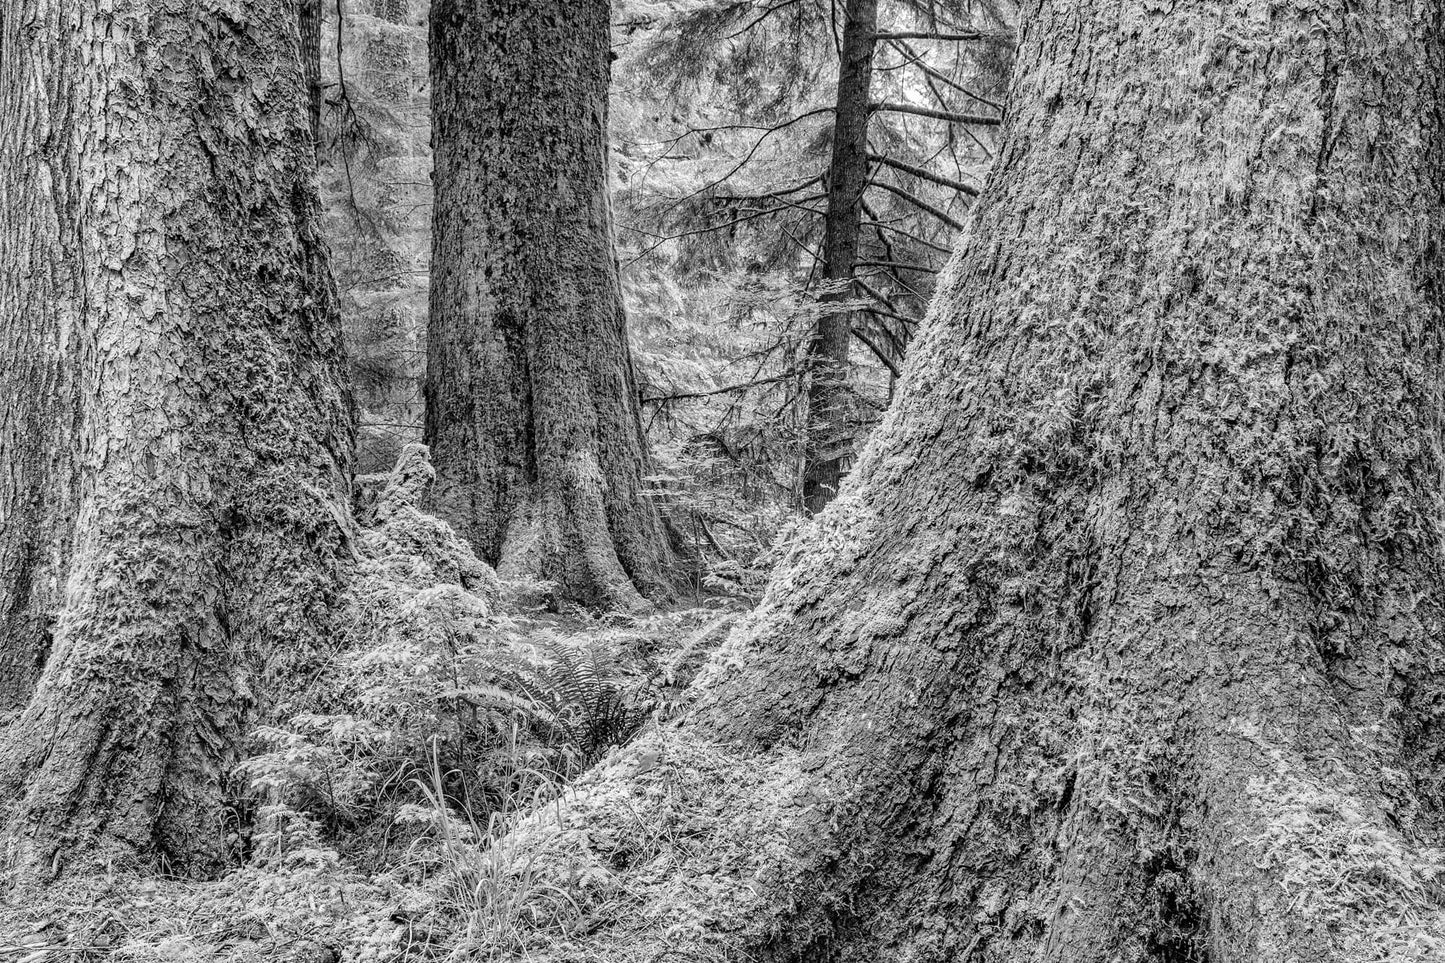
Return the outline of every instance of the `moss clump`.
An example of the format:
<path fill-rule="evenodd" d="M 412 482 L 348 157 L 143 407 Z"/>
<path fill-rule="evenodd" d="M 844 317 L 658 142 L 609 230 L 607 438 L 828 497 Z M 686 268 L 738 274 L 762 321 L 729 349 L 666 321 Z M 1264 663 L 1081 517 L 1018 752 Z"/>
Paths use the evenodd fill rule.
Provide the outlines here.
<path fill-rule="evenodd" d="M 780 750 L 748 756 L 698 741 L 682 730 L 663 729 L 613 754 L 548 805 L 533 812 L 493 846 L 508 868 L 498 899 L 547 904 L 524 915 L 528 924 L 507 930 L 505 943 L 488 940 L 484 926 L 463 925 L 455 953 L 473 958 L 521 958 L 558 963 L 604 958 L 618 960 L 672 958 L 719 961 L 736 958 L 742 949 L 769 940 L 803 884 L 808 857 L 795 845 L 828 797 L 802 770 L 798 754 Z M 567 899 L 558 901 L 553 888 L 561 888 Z M 480 906 L 476 913 L 495 912 L 490 906 Z"/>

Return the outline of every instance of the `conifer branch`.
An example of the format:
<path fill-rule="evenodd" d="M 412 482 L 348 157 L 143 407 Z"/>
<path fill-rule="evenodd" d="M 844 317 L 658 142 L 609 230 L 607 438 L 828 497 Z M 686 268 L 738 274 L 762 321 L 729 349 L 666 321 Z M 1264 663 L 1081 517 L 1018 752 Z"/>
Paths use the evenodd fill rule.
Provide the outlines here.
<path fill-rule="evenodd" d="M 952 189 L 972 197 L 977 197 L 979 190 L 963 182 L 945 177 L 922 168 L 890 157 L 886 155 L 869 153 L 869 159 L 894 169 L 947 188 Z"/>
<path fill-rule="evenodd" d="M 1011 41 L 1015 39 L 1011 33 L 999 32 L 972 31 L 951 33 L 928 31 L 883 31 L 875 34 L 875 39 L 879 41 L 910 40 L 910 39 L 957 42 L 995 41 Z"/>
<path fill-rule="evenodd" d="M 942 210 L 908 191 L 883 181 L 868 179 L 867 184 L 887 191 L 911 203 L 920 210 L 933 216 L 956 230 L 962 230 L 964 224 Z"/>
<path fill-rule="evenodd" d="M 894 102 L 881 102 L 871 105 L 871 111 L 878 112 L 904 113 L 943 120 L 953 123 L 987 126 L 999 126 L 1002 122 L 1002 117 L 990 117 L 982 115 L 968 114 Z"/>

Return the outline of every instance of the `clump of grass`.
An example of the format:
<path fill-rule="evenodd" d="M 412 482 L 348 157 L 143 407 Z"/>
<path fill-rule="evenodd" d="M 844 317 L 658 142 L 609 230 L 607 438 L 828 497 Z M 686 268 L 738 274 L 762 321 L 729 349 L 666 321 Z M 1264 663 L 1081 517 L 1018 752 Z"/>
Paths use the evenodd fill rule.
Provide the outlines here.
<path fill-rule="evenodd" d="M 433 766 L 429 785 L 420 786 L 431 807 L 438 845 L 446 868 L 440 878 L 442 916 L 451 918 L 452 959 L 493 960 L 506 958 L 526 947 L 525 933 L 541 929 L 564 926 L 581 912 L 571 892 L 579 880 L 549 878 L 536 854 L 521 850 L 509 831 L 516 821 L 560 798 L 561 785 L 555 774 L 524 768 L 517 770 L 514 790 L 500 807 L 483 815 L 449 805 L 440 766 Z"/>

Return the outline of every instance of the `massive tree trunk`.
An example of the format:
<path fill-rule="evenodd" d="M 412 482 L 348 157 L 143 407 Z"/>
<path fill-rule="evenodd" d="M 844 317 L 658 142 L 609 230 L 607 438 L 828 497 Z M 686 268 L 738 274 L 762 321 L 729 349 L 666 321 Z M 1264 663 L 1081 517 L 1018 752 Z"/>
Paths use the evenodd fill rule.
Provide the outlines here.
<path fill-rule="evenodd" d="M 579 788 L 577 806 L 651 810 L 688 791 L 715 813 L 680 813 L 692 839 L 621 879 L 652 913 L 711 921 L 694 929 L 697 954 L 770 959 L 1273 963 L 1436 958 L 1445 942 L 1438 845 L 1444 830 L 1445 517 L 1441 499 L 1445 308 L 1445 11 L 1440 3 L 1028 2 L 1004 149 L 907 367 L 898 400 L 841 495 L 786 559 L 752 625 L 729 641 L 687 726 L 659 734 L 644 766 L 613 768 Z M 626 922 L 594 939 L 625 936 L 631 959 L 677 936 Z M 669 775 L 708 759 L 704 739 L 732 746 L 720 773 Z"/>
<path fill-rule="evenodd" d="M 503 572 L 529 573 L 556 582 L 564 596 L 588 604 L 631 607 L 641 603 L 638 593 L 665 594 L 670 554 L 658 512 L 645 493 L 648 463 L 613 246 L 606 159 L 606 127 L 610 56 L 609 4 L 604 0 L 570 3 L 559 0 L 443 0 L 431 14 L 435 206 L 425 432 L 438 471 L 434 507 Z"/>
<path fill-rule="evenodd" d="M 69 543 L 61 536 L 74 512 L 71 480 L 75 469 L 67 434 L 74 421 L 76 383 L 59 356 L 74 317 L 56 293 L 73 287 L 75 266 L 62 260 L 54 197 L 43 185 L 44 170 L 35 140 L 44 135 L 49 123 L 34 61 L 22 55 L 33 40 L 30 28 L 11 6 L 0 15 L 0 206 L 0 380 L 0 722 L 26 702 L 49 653 L 53 611 L 59 607 Z"/>
<path fill-rule="evenodd" d="M 0 339 L 7 355 L 0 373 L 0 600 L 4 601 L 6 666 L 21 664 L 29 681 L 45 665 L 24 709 L 0 734 L 0 865 L 32 876 L 78 863 L 204 871 L 222 858 L 220 790 L 251 695 L 301 667 L 326 644 L 325 625 L 346 546 L 350 421 L 341 383 L 338 308 L 321 237 L 294 3 L 255 1 L 211 6 L 168 0 L 94 7 L 47 0 L 8 0 L 0 12 Z"/>
<path fill-rule="evenodd" d="M 868 175 L 868 130 L 871 83 L 878 9 L 877 0 L 850 0 L 845 4 L 829 173 L 823 257 L 823 277 L 830 281 L 852 281 L 858 257 L 862 208 Z M 809 351 L 808 420 L 803 485 L 804 508 L 812 514 L 820 511 L 837 495 L 853 440 L 848 418 L 847 379 L 854 320 L 852 312 L 842 311 L 820 315 Z M 850 285 L 825 296 L 825 300 L 847 300 L 855 296 Z"/>

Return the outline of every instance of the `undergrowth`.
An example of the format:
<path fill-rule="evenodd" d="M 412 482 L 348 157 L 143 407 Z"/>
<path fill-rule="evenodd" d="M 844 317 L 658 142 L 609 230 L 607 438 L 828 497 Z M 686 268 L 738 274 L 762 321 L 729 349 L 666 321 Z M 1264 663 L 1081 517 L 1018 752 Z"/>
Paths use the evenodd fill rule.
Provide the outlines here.
<path fill-rule="evenodd" d="M 324 670 L 251 732 L 247 757 L 233 772 L 227 833 L 237 868 L 216 881 L 140 880 L 120 875 L 71 880 L 24 904 L 0 903 L 0 959 L 39 963 L 109 959 L 124 961 L 287 960 L 310 963 L 499 958 L 528 934 L 573 925 L 607 876 L 583 864 L 558 876 L 556 854 L 520 849 L 510 830 L 519 821 L 560 805 L 569 784 L 652 725 L 678 712 L 690 681 L 737 616 L 736 607 L 718 605 L 636 615 L 558 615 L 537 607 L 548 587 L 500 581 L 447 526 L 417 508 L 433 476 L 423 446 L 412 445 L 363 500 L 356 568 L 337 629 L 342 643 Z"/>

